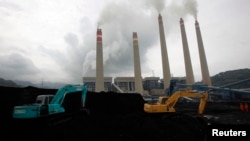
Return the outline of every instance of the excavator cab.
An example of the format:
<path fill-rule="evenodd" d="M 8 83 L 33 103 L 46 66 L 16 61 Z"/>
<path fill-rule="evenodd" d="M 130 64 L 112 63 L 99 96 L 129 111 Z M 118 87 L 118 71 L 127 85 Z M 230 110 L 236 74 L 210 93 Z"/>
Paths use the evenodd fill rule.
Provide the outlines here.
<path fill-rule="evenodd" d="M 167 96 L 161 96 L 160 98 L 159 96 L 158 103 L 159 104 L 165 104 L 169 97 Z"/>

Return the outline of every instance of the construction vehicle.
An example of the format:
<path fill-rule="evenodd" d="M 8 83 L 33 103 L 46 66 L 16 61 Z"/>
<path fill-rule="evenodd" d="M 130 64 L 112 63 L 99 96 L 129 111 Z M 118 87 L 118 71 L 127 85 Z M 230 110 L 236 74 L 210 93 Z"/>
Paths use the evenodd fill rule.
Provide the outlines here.
<path fill-rule="evenodd" d="M 56 94 L 54 95 L 39 95 L 36 100 L 35 104 L 27 105 L 15 106 L 13 112 L 13 118 L 35 118 L 43 116 L 55 114 L 60 113 L 64 113 L 65 109 L 62 105 L 65 96 L 70 93 L 75 92 L 81 92 L 82 102 L 82 107 L 85 108 L 85 103 L 87 95 L 87 85 L 67 85 L 58 90 Z M 151 103 L 144 101 L 144 109 L 141 109 L 146 113 L 158 113 L 175 112 L 175 106 L 177 102 L 181 97 L 188 98 L 200 98 L 200 104 L 198 112 L 200 114 L 202 114 L 204 110 L 208 96 L 208 92 L 203 91 L 203 92 L 194 91 L 192 90 L 187 89 L 183 90 L 180 90 L 175 92 L 175 93 L 170 96 L 161 96 L 158 98 L 158 102 L 154 103 Z M 99 94 L 102 98 L 102 99 L 108 96 L 102 97 L 102 95 L 98 93 L 95 93 L 95 100 Z M 93 110 L 93 108 L 87 107 L 89 110 Z M 117 94 L 113 95 L 116 96 Z"/>
<path fill-rule="evenodd" d="M 168 106 L 172 107 L 171 112 L 162 110 L 157 112 L 148 112 L 143 107 L 148 104 L 139 93 L 127 93 L 105 92 L 97 92 L 87 91 L 87 86 L 85 85 L 80 87 L 78 91 L 75 86 L 69 86 L 59 89 L 53 98 L 51 102 L 47 105 L 48 109 L 48 114 L 41 115 L 41 113 L 43 106 L 30 105 L 24 106 L 15 106 L 13 116 L 17 120 L 13 120 L 13 127 L 14 131 L 10 131 L 10 133 L 19 133 L 24 129 L 25 133 L 30 132 L 34 133 L 37 137 L 41 137 L 41 130 L 45 132 L 46 139 L 51 138 L 64 137 L 65 134 L 61 134 L 69 132 L 78 130 L 81 131 L 81 138 L 93 140 L 98 139 L 101 137 L 105 139 L 112 139 L 121 140 L 123 137 L 125 140 L 130 139 L 137 140 L 141 139 L 150 140 L 159 140 L 163 138 L 175 136 L 175 138 L 182 137 L 177 135 L 185 131 L 185 134 L 190 135 L 189 140 L 193 140 L 194 137 L 198 139 L 204 137 L 206 127 L 206 121 L 192 116 L 182 114 L 173 111 L 176 102 L 181 96 L 192 97 L 197 97 L 201 96 L 202 99 L 205 94 L 204 103 L 206 100 L 206 94 L 193 93 L 189 92 L 182 94 L 184 92 L 177 92 L 166 99 L 163 96 L 161 101 L 165 100 L 170 102 Z M 67 103 L 68 99 L 70 101 L 72 97 L 67 96 L 73 96 L 74 104 L 83 100 L 82 109 L 78 110 L 75 112 L 71 113 L 71 111 L 67 112 L 67 106 L 63 107 L 64 106 L 63 102 Z M 58 112 L 51 112 L 56 110 Z M 169 113 L 175 113 L 173 114 L 167 114 Z"/>
<path fill-rule="evenodd" d="M 84 104 L 85 99 L 87 91 L 87 86 L 85 85 L 67 85 L 57 90 L 56 95 L 38 95 L 35 103 L 27 105 L 15 106 L 14 105 L 13 114 L 13 118 L 17 119 L 36 118 L 44 116 L 56 114 L 65 112 L 65 108 L 62 105 L 63 102 L 66 95 L 73 92 L 82 92 L 82 103 Z"/>
<path fill-rule="evenodd" d="M 161 113 L 172 112 L 176 112 L 175 107 L 175 106 L 177 102 L 181 97 L 192 98 L 200 98 L 200 102 L 198 112 L 199 115 L 202 115 L 204 111 L 208 97 L 208 92 L 206 91 L 202 91 L 202 92 L 186 89 L 182 90 L 180 90 L 175 92 L 175 93 L 170 96 L 161 96 L 159 97 L 157 102 L 155 103 L 145 103 L 144 106 L 144 111 L 148 113 Z"/>
<path fill-rule="evenodd" d="M 41 95 L 38 95 L 34 104 L 43 105 L 48 105 L 51 101 L 53 99 L 54 95 L 50 94 L 47 95 L 45 94 Z"/>
<path fill-rule="evenodd" d="M 198 115 L 202 115 L 209 97 L 207 96 L 210 95 L 219 95 L 224 96 L 229 93 L 230 94 L 234 94 L 236 93 L 242 95 L 242 96 L 247 95 L 249 96 L 250 92 L 246 91 L 239 90 L 233 89 L 229 89 L 228 87 L 242 83 L 250 80 L 249 78 L 242 81 L 237 82 L 229 84 L 224 86 L 218 87 L 212 86 L 208 86 L 205 84 L 195 84 L 191 85 L 181 84 L 177 84 L 177 80 L 171 80 L 170 83 L 170 87 L 166 90 L 165 95 L 156 97 L 157 96 L 151 97 L 158 100 L 157 101 L 157 102 L 150 103 L 150 102 L 144 104 L 144 111 L 148 113 L 161 113 L 172 112 L 172 113 L 176 112 L 175 107 L 176 104 L 178 100 L 182 97 L 187 99 L 194 98 L 200 98 L 200 101 L 198 111 Z"/>

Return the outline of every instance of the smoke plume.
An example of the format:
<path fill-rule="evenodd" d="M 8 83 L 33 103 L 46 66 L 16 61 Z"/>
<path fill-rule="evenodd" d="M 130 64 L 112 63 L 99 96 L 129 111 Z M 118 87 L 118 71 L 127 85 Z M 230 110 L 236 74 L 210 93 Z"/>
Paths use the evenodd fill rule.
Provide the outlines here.
<path fill-rule="evenodd" d="M 195 0 L 184 0 L 183 3 L 184 8 L 185 8 L 187 13 L 192 14 L 190 15 L 194 16 L 195 19 L 197 19 L 197 12 L 198 14 L 197 5 L 197 1 Z"/>
<path fill-rule="evenodd" d="M 145 1 L 146 5 L 148 5 L 150 8 L 151 6 L 154 7 L 157 11 L 159 13 L 161 13 L 165 8 L 165 4 L 166 6 L 165 0 L 147 0 Z"/>
<path fill-rule="evenodd" d="M 125 2 L 123 1 L 109 3 L 103 8 L 100 14 L 99 19 L 96 23 L 97 27 L 101 28 L 103 33 L 103 48 L 104 70 L 104 76 L 111 76 L 120 75 L 120 71 L 125 75 L 129 75 L 133 74 L 133 56 L 132 33 L 137 31 L 139 42 L 139 49 L 142 72 L 150 74 L 152 69 L 148 68 L 148 65 L 146 65 L 147 59 L 146 55 L 149 49 L 159 42 L 158 34 L 158 15 L 160 12 L 164 16 L 163 20 L 166 20 L 167 25 L 170 29 L 173 25 L 178 26 L 177 21 L 178 23 L 179 18 L 190 14 L 197 18 L 197 5 L 196 0 L 181 0 L 176 3 L 176 0 L 168 1 L 168 3 L 164 0 L 143 0 L 135 1 L 129 0 Z M 94 76 L 95 69 L 94 65 L 95 53 L 91 50 L 86 56 L 84 60 L 84 76 Z M 96 39 L 96 28 L 93 32 L 92 38 Z M 92 43 L 92 49 L 96 47 L 95 41 L 93 39 L 94 43 Z M 169 31 L 165 34 L 171 34 Z"/>

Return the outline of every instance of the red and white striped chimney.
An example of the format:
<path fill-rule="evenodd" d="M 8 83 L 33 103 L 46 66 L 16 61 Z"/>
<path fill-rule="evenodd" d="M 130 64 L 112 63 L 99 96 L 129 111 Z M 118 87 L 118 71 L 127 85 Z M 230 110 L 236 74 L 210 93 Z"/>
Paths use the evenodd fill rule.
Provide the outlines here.
<path fill-rule="evenodd" d="M 102 38 L 102 31 L 99 27 L 97 30 L 97 38 L 96 55 L 96 81 L 95 90 L 96 92 L 100 92 L 105 90 L 104 87 L 104 77 L 103 60 L 103 55 Z"/>

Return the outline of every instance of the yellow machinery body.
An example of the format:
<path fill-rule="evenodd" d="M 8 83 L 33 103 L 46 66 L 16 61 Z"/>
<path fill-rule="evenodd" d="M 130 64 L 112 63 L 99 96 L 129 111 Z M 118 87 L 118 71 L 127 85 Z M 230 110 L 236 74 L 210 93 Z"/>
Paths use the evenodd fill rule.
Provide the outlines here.
<path fill-rule="evenodd" d="M 144 106 L 144 111 L 148 113 L 160 113 L 171 112 L 175 112 L 175 108 L 176 103 L 179 99 L 179 98 L 183 97 L 192 98 L 200 98 L 200 102 L 198 112 L 199 115 L 203 114 L 208 97 L 208 92 L 201 92 L 190 90 L 186 89 L 188 90 L 181 90 L 176 92 L 172 95 L 168 97 L 169 96 L 160 96 L 158 102 L 154 103 L 145 103 Z"/>

